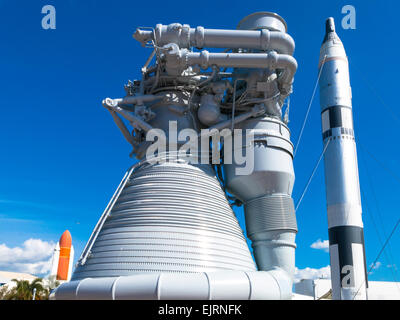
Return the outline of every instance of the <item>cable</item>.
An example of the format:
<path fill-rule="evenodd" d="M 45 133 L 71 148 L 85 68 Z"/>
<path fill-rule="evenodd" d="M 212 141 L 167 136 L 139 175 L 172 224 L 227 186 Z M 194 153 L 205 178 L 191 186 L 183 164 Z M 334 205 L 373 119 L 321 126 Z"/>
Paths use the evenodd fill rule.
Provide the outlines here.
<path fill-rule="evenodd" d="M 383 168 L 390 173 L 391 176 L 400 182 L 400 179 L 395 172 L 390 169 L 383 163 L 374 156 L 362 143 L 357 136 L 357 142 L 361 147 L 363 151 L 368 153 L 369 156 L 373 159 Z M 367 274 L 368 276 L 372 270 L 375 266 L 382 253 L 383 253 L 385 248 L 388 244 L 390 239 L 394 233 L 400 222 L 400 218 L 395 225 L 392 231 L 389 236 L 386 240 L 376 258 L 372 264 Z M 382 245 L 382 243 L 377 227 L 371 213 L 370 216 L 377 233 L 379 241 Z M 369 210 L 365 195 L 360 184 L 360 190 L 365 200 L 366 205 L 368 210 L 367 212 L 371 210 Z M 365 283 L 366 279 L 364 281 L 358 289 L 353 298 L 353 301 L 360 290 Z M 364 166 L 366 167 L 364 158 L 363 157 Z M 384 229 L 382 227 L 384 233 L 384 237 L 385 235 Z M 394 279 L 396 278 L 392 272 Z M 367 171 L 367 175 L 369 179 L 369 176 Z M 376 197 L 375 192 L 374 195 Z M 370 180 L 369 181 L 371 184 Z"/>
<path fill-rule="evenodd" d="M 375 201 L 375 205 L 378 213 L 378 217 L 380 222 L 383 235 L 384 238 L 387 237 L 380 208 L 379 209 L 378 201 L 368 168 L 364 153 L 361 153 L 361 157 L 363 165 L 365 169 L 368 182 L 373 195 L 373 200 Z M 379 232 L 378 227 L 376 223 L 371 210 L 368 204 L 367 198 L 364 193 L 360 184 L 360 189 L 363 196 L 366 207 L 366 211 L 370 216 L 379 240 L 380 244 L 383 245 L 382 239 Z M 392 265 L 394 265 L 394 260 L 391 249 L 390 245 L 388 245 L 387 252 L 385 252 L 385 256 L 388 262 Z M 397 288 L 400 290 L 396 274 L 398 273 L 392 267 L 390 271 L 391 271 L 394 282 L 396 282 Z"/>
<path fill-rule="evenodd" d="M 321 154 L 315 167 L 314 168 L 312 173 L 309 179 L 297 204 L 296 205 L 295 210 L 296 212 L 305 194 L 312 179 L 316 171 L 323 156 L 324 155 L 327 148 L 331 140 L 329 139 L 324 148 Z"/>
<path fill-rule="evenodd" d="M 373 92 L 376 97 L 381 103 L 390 113 L 392 117 L 396 122 L 400 124 L 400 121 L 398 117 L 394 112 L 385 102 L 371 84 L 369 83 L 361 72 L 355 64 L 353 60 L 352 63 L 352 64 L 360 75 L 362 80 L 370 91 Z"/>
<path fill-rule="evenodd" d="M 373 224 L 376 232 L 378 236 L 378 240 L 379 240 L 381 246 L 383 246 L 383 243 L 378 231 L 378 228 L 373 217 L 369 205 L 368 207 L 367 199 L 364 192 L 362 188 L 360 188 L 364 201 L 366 204 L 366 210 L 364 210 L 368 215 L 370 217 Z M 391 272 L 393 277 L 393 279 L 396 284 L 396 286 L 400 292 L 400 288 L 398 283 L 397 282 L 397 278 L 394 271 L 396 271 L 391 268 Z M 393 265 L 393 261 L 395 261 L 391 258 L 389 258 L 389 256 L 387 252 L 384 252 L 387 261 Z M 388 250 L 390 247 L 391 246 L 388 246 Z M 372 268 L 374 265 L 373 263 Z"/>
<path fill-rule="evenodd" d="M 297 152 L 298 147 L 301 140 L 302 136 L 307 120 L 311 107 L 316 91 L 322 71 L 324 67 L 324 63 L 326 59 L 326 54 L 323 59 L 322 63 L 314 88 L 308 107 L 299 136 L 297 143 L 295 148 L 293 157 L 295 157 Z"/>
<path fill-rule="evenodd" d="M 389 236 L 386 240 L 383 246 L 379 252 L 376 258 L 372 264 L 367 274 L 370 274 L 371 271 L 380 257 L 386 246 L 390 240 L 395 231 L 400 223 L 400 219 L 399 219 L 392 230 Z M 355 294 L 353 298 L 353 300 L 354 300 L 362 286 L 365 284 L 365 279 Z"/>
<path fill-rule="evenodd" d="M 371 157 L 372 158 L 383 168 L 395 179 L 399 182 L 400 182 L 400 178 L 398 175 L 379 160 L 361 143 L 359 139 L 358 142 L 363 150 L 365 150 Z"/>

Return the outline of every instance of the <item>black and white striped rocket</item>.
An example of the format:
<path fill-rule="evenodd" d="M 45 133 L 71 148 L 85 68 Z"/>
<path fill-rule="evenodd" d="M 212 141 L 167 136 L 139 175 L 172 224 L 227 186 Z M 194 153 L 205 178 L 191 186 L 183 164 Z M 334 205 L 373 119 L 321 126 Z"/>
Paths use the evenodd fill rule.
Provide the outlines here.
<path fill-rule="evenodd" d="M 319 83 L 323 141 L 325 150 L 324 158 L 329 238 L 329 245 L 332 285 L 332 298 L 346 300 L 361 299 L 367 299 L 368 280 L 367 279 L 360 191 L 356 147 L 353 128 L 352 105 L 352 97 L 349 76 L 348 60 L 342 43 L 335 31 L 334 18 L 328 18 L 326 22 L 326 34 L 321 47 L 319 60 L 320 76 Z"/>

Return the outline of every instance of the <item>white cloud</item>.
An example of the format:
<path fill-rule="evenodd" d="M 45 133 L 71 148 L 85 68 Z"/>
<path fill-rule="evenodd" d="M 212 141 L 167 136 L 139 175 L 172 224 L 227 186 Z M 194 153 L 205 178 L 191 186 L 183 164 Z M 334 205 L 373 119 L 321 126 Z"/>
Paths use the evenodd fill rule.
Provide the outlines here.
<path fill-rule="evenodd" d="M 329 252 L 329 240 L 325 240 L 321 241 L 321 239 L 318 239 L 316 242 L 312 243 L 310 247 L 314 249 L 324 250 L 325 252 Z"/>
<path fill-rule="evenodd" d="M 299 269 L 296 267 L 295 271 L 294 282 L 296 283 L 303 279 L 320 279 L 318 278 L 330 279 L 331 275 L 330 271 L 330 267 L 328 264 L 328 266 L 317 269 L 307 267 L 303 269 Z"/>
<path fill-rule="evenodd" d="M 52 256 L 56 244 L 52 242 L 49 242 L 38 239 L 27 239 L 21 247 L 10 248 L 5 244 L 0 244 L 0 270 L 16 272 L 28 273 L 36 275 L 42 275 L 50 272 Z"/>

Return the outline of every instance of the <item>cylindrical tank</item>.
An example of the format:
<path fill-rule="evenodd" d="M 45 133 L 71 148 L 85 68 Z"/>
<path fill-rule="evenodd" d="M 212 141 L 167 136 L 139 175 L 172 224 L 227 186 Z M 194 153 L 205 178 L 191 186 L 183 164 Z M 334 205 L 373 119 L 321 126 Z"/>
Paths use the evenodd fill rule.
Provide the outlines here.
<path fill-rule="evenodd" d="M 238 175 L 236 170 L 246 164 L 238 165 L 234 162 L 230 165 L 224 164 L 226 184 L 227 190 L 244 203 L 247 236 L 251 239 L 257 265 L 260 270 L 270 270 L 278 265 L 283 266 L 290 275 L 294 275 L 294 251 L 296 247 L 294 240 L 297 230 L 297 226 L 293 201 L 291 197 L 294 181 L 294 173 L 292 160 L 293 154 L 293 146 L 290 140 L 290 133 L 288 127 L 280 120 L 268 117 L 250 119 L 238 125 L 238 129 L 243 129 L 243 140 L 245 140 L 243 153 L 254 152 L 254 165 L 253 172 L 248 175 Z M 250 142 L 244 135 L 250 136 Z"/>
<path fill-rule="evenodd" d="M 67 229 L 62 235 L 59 241 L 59 249 L 60 247 L 59 255 L 59 259 L 57 273 L 56 280 L 60 280 L 64 281 L 69 280 L 70 276 L 69 272 L 71 268 L 70 268 L 73 261 L 71 261 L 71 252 L 72 240 L 70 232 Z"/>

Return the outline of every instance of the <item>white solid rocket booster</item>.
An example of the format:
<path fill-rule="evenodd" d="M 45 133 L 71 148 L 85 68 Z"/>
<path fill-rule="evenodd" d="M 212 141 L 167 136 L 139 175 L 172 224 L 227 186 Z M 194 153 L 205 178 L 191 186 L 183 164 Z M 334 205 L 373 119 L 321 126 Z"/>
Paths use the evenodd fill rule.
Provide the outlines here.
<path fill-rule="evenodd" d="M 367 299 L 367 291 L 368 283 L 366 269 L 362 214 L 356 147 L 353 128 L 351 92 L 347 57 L 342 43 L 335 31 L 334 18 L 328 18 L 326 22 L 326 34 L 320 51 L 319 66 L 321 73 L 319 80 L 323 143 L 326 150 L 324 156 L 326 193 L 329 235 L 329 245 L 332 285 L 332 298 L 346 300 Z"/>

